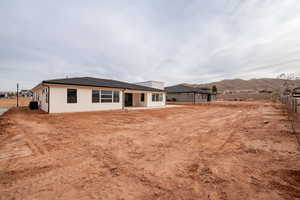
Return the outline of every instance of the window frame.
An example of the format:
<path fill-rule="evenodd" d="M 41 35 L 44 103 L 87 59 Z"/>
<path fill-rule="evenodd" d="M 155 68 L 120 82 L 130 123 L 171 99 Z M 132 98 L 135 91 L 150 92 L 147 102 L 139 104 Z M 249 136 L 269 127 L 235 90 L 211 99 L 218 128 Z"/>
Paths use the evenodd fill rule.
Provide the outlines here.
<path fill-rule="evenodd" d="M 163 102 L 163 93 L 152 93 L 152 102 Z"/>
<path fill-rule="evenodd" d="M 163 102 L 163 95 L 164 94 L 160 93 L 158 95 L 158 100 L 159 102 Z"/>
<path fill-rule="evenodd" d="M 152 102 L 155 102 L 155 99 L 156 93 L 152 93 Z"/>
<path fill-rule="evenodd" d="M 71 88 L 67 88 L 67 104 L 77 104 L 78 100 L 77 89 Z M 71 100 L 69 96 L 69 92 L 72 92 L 70 91 L 75 91 L 75 102 L 74 100 L 70 101 Z"/>
<path fill-rule="evenodd" d="M 112 102 L 115 103 L 120 103 L 120 91 L 113 91 L 112 94 L 112 98 L 113 98 Z M 119 94 L 117 96 L 117 102 L 115 99 L 116 95 L 115 97 L 115 94 Z"/>
<path fill-rule="evenodd" d="M 101 94 L 100 96 L 100 90 L 94 90 L 93 88 L 92 93 L 92 103 L 100 103 L 100 98 Z M 97 95 L 98 94 L 98 97 L 96 101 L 94 101 L 94 95 Z M 98 93 L 94 93 L 95 92 L 96 92 Z"/>
<path fill-rule="evenodd" d="M 100 101 L 102 103 L 113 103 L 113 91 L 111 90 L 101 90 Z M 101 94 L 104 92 L 111 92 L 111 94 Z M 103 95 L 107 96 L 111 96 L 109 97 L 103 97 Z M 112 101 L 107 101 L 107 100 L 111 100 Z M 106 101 L 108 102 L 105 102 Z"/>

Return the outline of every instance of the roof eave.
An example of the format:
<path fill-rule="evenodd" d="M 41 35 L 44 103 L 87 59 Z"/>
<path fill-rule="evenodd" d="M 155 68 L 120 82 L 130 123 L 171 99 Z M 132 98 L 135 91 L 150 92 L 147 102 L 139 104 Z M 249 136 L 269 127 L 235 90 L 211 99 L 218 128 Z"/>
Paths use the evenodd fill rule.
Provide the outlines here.
<path fill-rule="evenodd" d="M 47 81 L 42 81 L 41 85 L 42 84 L 51 84 L 68 85 L 80 86 L 93 87 L 100 87 L 107 88 L 124 89 L 130 90 L 143 91 L 160 92 L 166 92 L 166 91 L 153 88 L 153 89 L 151 88 L 147 89 L 149 88 L 144 89 L 146 88 L 140 89 L 134 89 L 126 87 L 122 87 L 106 86 L 98 86 L 86 84 L 82 84 L 66 83 L 55 82 Z"/>

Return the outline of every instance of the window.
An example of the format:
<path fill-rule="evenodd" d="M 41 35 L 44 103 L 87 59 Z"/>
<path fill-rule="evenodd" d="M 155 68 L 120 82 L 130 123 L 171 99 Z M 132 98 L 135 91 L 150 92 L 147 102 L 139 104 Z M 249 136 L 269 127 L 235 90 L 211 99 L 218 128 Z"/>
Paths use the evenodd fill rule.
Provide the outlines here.
<path fill-rule="evenodd" d="M 92 90 L 92 103 L 99 103 L 100 101 L 100 91 L 98 90 Z"/>
<path fill-rule="evenodd" d="M 141 97 L 140 101 L 143 102 L 144 102 L 145 96 L 145 94 L 143 93 L 141 93 Z"/>
<path fill-rule="evenodd" d="M 119 91 L 114 91 L 113 94 L 113 102 L 115 103 L 119 103 Z"/>
<path fill-rule="evenodd" d="M 105 90 L 101 90 L 101 103 L 112 103 L 112 97 L 113 99 L 112 92 L 112 91 Z"/>
<path fill-rule="evenodd" d="M 152 101 L 154 102 L 158 102 L 163 101 L 163 94 L 159 93 L 152 93 Z"/>
<path fill-rule="evenodd" d="M 152 93 L 152 101 L 154 102 L 156 98 L 156 94 L 154 93 Z"/>
<path fill-rule="evenodd" d="M 159 94 L 158 101 L 161 101 L 159 102 L 163 101 L 163 94 Z"/>
<path fill-rule="evenodd" d="M 67 103 L 77 103 L 77 89 L 67 89 Z"/>

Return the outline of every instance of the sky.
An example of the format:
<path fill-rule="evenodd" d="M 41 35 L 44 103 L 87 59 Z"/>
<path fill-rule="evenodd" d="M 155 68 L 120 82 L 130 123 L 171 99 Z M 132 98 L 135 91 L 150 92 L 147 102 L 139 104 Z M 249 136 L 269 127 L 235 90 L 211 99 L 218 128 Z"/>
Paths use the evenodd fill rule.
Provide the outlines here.
<path fill-rule="evenodd" d="M 144 0 L 71 0 L 0 0 L 0 91 L 15 90 L 17 81 L 23 89 L 30 89 L 43 80 L 70 77 L 88 76 L 132 82 L 138 82 L 150 80 L 162 81 L 169 85 L 181 83 L 204 83 L 226 79 L 239 78 L 246 79 L 267 77 L 272 78 L 284 72 L 300 74 L 300 0 Z"/>

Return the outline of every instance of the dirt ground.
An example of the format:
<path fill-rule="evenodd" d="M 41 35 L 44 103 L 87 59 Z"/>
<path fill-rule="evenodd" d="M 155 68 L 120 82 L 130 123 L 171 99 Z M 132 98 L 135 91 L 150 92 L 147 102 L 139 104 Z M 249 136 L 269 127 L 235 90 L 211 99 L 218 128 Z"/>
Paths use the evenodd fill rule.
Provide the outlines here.
<path fill-rule="evenodd" d="M 17 105 L 17 101 L 16 97 L 12 98 L 0 98 L 0 107 L 15 107 Z M 19 106 L 28 106 L 28 105 L 31 100 L 31 98 L 29 98 L 19 97 Z"/>
<path fill-rule="evenodd" d="M 41 112 L 23 109 L 7 111 L 0 119 L 0 199 L 24 199 L 28 200 L 39 199 L 72 199 L 153 200 L 202 199 L 206 200 L 227 199 L 233 200 L 260 199 L 300 199 L 300 153 L 295 135 L 291 134 L 291 124 L 287 119 L 287 115 L 280 105 L 271 103 L 225 102 L 163 109 L 120 111 L 108 111 L 84 113 L 56 114 L 45 114 Z"/>
<path fill-rule="evenodd" d="M 271 100 L 273 95 L 275 94 L 258 93 L 239 93 L 237 94 L 223 94 L 217 95 L 217 98 L 220 100 L 234 101 L 235 100 L 250 101 L 257 100 L 255 101 L 267 100 Z"/>

